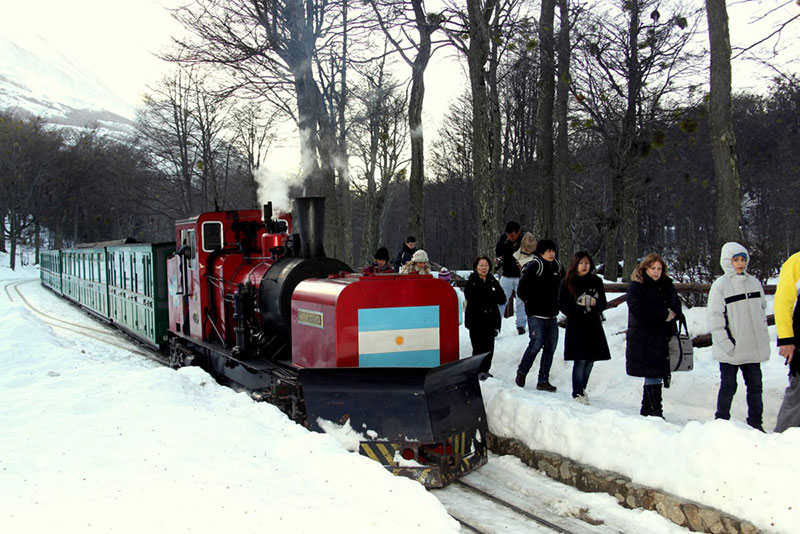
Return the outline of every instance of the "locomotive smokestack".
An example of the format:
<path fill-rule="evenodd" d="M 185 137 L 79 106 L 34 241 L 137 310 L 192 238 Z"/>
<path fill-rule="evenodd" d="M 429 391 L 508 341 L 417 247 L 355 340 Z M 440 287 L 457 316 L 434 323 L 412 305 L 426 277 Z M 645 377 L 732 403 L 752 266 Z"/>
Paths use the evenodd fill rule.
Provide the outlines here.
<path fill-rule="evenodd" d="M 300 257 L 305 258 L 310 258 L 325 257 L 323 245 L 324 223 L 324 214 L 325 197 L 301 197 L 295 199 L 295 215 L 293 220 L 296 225 L 295 231 L 300 235 L 301 249 Z"/>

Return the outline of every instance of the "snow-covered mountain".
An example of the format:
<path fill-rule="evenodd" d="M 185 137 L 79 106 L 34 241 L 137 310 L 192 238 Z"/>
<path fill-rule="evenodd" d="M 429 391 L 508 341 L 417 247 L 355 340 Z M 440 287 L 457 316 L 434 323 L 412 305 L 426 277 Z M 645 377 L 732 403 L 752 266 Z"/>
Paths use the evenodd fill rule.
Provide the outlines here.
<path fill-rule="evenodd" d="M 134 109 L 115 95 L 96 75 L 63 54 L 41 37 L 34 35 L 0 35 L 0 109 L 14 111 L 22 115 L 40 116 L 52 124 L 70 128 L 98 127 L 115 137 L 129 135 L 132 131 L 132 122 L 135 115 Z"/>

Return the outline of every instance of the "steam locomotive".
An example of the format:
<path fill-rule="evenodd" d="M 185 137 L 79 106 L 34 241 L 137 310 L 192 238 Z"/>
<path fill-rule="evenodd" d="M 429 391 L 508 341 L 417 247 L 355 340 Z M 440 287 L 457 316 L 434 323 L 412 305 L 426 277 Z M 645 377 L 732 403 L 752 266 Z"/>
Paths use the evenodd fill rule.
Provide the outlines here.
<path fill-rule="evenodd" d="M 324 198 L 295 198 L 294 213 L 274 213 L 270 203 L 261 210 L 215 211 L 176 222 L 175 245 L 108 243 L 47 252 L 42 258 L 42 283 L 147 344 L 167 351 L 170 366 L 200 365 L 223 383 L 248 390 L 254 398 L 275 404 L 292 419 L 318 432 L 328 423 L 350 426 L 362 436 L 358 452 L 378 461 L 395 474 L 411 477 L 427 487 L 441 487 L 486 463 L 486 417 L 477 376 L 481 356 L 459 360 L 457 297 L 451 285 L 427 275 L 355 274 L 341 261 L 326 256 L 322 246 L 324 207 Z"/>

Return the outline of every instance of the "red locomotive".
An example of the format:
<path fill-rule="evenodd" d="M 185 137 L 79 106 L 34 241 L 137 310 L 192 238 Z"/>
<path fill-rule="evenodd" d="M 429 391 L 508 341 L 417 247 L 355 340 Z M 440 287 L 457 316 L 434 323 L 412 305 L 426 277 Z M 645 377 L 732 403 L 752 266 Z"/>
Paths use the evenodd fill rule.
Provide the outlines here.
<path fill-rule="evenodd" d="M 170 362 L 172 366 L 199 365 L 224 380 L 252 391 L 253 397 L 275 403 L 292 418 L 318 431 L 325 421 L 348 425 L 363 435 L 360 452 L 381 462 L 395 473 L 413 477 L 429 487 L 440 487 L 486 462 L 486 420 L 477 374 L 480 357 L 459 360 L 457 296 L 451 286 L 428 275 L 356 275 L 343 262 L 325 256 L 322 244 L 324 205 L 322 198 L 295 199 L 295 217 L 285 212 L 274 217 L 269 203 L 265 209 L 206 213 L 176 224 L 177 251 L 168 261 Z"/>

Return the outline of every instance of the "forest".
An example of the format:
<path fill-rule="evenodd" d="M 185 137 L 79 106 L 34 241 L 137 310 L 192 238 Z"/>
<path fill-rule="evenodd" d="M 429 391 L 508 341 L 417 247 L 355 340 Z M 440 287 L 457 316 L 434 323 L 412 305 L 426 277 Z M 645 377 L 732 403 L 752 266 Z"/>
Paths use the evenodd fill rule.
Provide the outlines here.
<path fill-rule="evenodd" d="M 537 238 L 555 238 L 562 257 L 585 249 L 602 265 L 607 279 L 625 278 L 642 255 L 655 250 L 667 258 L 673 277 L 698 283 L 711 279 L 722 242 L 736 239 L 752 251 L 751 271 L 765 281 L 800 244 L 796 198 L 800 176 L 800 86 L 797 74 L 766 55 L 756 58 L 772 80 L 761 94 L 731 91 L 731 69 L 731 50 L 725 1 L 619 0 L 597 3 L 568 0 L 468 0 L 427 6 L 423 0 L 367 0 L 355 3 L 338 0 L 193 0 L 173 13 L 188 31 L 161 55 L 175 66 L 172 73 L 150 89 L 128 137 L 109 136 L 94 124 L 78 130 L 55 129 L 44 120 L 0 110 L 0 250 L 13 252 L 23 242 L 38 249 L 129 237 L 147 241 L 171 241 L 174 221 L 208 210 L 258 207 L 281 180 L 293 195 L 326 196 L 326 252 L 355 267 L 368 263 L 379 245 L 396 252 L 406 235 L 413 234 L 435 263 L 468 270 L 476 253 L 492 253 L 506 220 L 517 220 Z M 468 75 L 464 85 L 454 84 L 450 108 L 431 111 L 425 103 L 426 69 L 433 55 L 448 55 L 461 63 Z M 287 124 L 296 129 L 298 176 L 281 176 L 263 164 Z M 444 117 L 436 129 L 425 122 L 432 111 Z M 794 18 L 771 34 L 752 38 L 777 39 Z"/>

